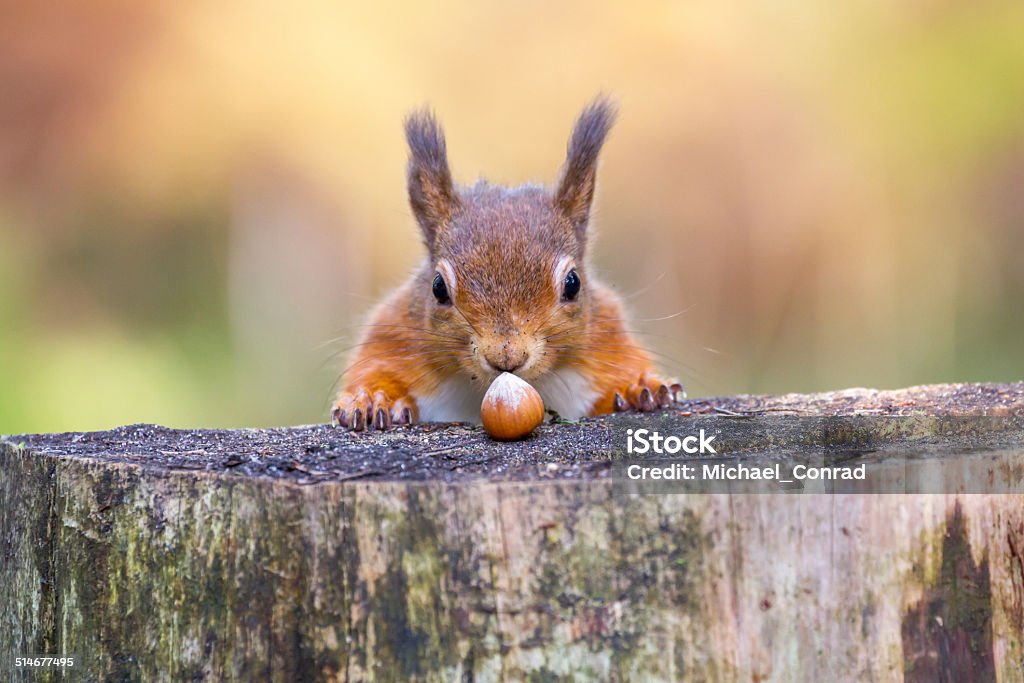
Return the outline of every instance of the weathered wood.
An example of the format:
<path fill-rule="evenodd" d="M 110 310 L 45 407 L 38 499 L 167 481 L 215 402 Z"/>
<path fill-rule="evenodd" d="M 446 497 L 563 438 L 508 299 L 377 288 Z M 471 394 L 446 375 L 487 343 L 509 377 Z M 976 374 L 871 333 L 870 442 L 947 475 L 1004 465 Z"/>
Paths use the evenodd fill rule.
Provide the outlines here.
<path fill-rule="evenodd" d="M 87 680 L 744 680 L 1024 680 L 1024 495 L 615 495 L 608 462 L 622 450 L 614 435 L 627 419 L 678 432 L 698 423 L 730 431 L 743 415 L 997 415 L 1012 418 L 1002 423 L 973 423 L 951 436 L 948 424 L 916 423 L 912 432 L 882 428 L 846 437 L 880 450 L 899 443 L 928 443 L 926 458 L 971 458 L 960 437 L 997 445 L 1003 458 L 990 476 L 1019 482 L 1013 454 L 1024 456 L 1024 383 L 1008 385 L 954 385 L 885 392 L 854 390 L 819 395 L 696 400 L 668 413 L 543 426 L 537 437 L 519 444 L 490 444 L 479 429 L 440 425 L 382 434 L 349 435 L 327 427 L 226 432 L 178 431 L 140 425 L 102 433 L 8 437 L 0 442 L 0 662 L 21 654 L 74 653 L 78 675 Z M 802 431 L 781 423 L 768 440 L 743 433 L 728 444 L 733 453 L 822 446 Z"/>

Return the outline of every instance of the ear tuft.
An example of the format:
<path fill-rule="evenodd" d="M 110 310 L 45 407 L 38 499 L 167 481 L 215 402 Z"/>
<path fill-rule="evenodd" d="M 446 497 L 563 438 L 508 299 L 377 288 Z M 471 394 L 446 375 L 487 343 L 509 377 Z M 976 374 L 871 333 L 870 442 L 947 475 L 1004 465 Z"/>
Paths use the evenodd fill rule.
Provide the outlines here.
<path fill-rule="evenodd" d="M 595 188 L 598 156 L 616 116 L 615 106 L 606 97 L 599 97 L 586 107 L 577 120 L 568 145 L 567 156 L 555 196 L 555 206 L 574 226 L 581 241 L 585 235 Z"/>
<path fill-rule="evenodd" d="M 432 250 L 438 232 L 450 219 L 458 204 L 448 164 L 444 133 L 432 112 L 425 107 L 410 114 L 405 121 L 405 133 L 410 152 L 407 175 L 409 199 L 414 214 L 422 229 L 427 247 Z"/>

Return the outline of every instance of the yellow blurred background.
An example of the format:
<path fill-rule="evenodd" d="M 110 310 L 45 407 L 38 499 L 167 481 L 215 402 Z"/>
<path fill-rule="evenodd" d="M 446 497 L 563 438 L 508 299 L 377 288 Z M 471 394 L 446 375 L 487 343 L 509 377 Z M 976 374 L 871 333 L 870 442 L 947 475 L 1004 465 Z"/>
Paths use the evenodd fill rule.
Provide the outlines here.
<path fill-rule="evenodd" d="M 1024 4 L 1017 0 L 824 3 L 631 2 L 299 3 L 84 0 L 74 3 L 5 3 L 0 11 L 0 433 L 92 429 L 142 421 L 178 426 L 254 426 L 322 421 L 357 324 L 375 298 L 400 281 L 422 255 L 404 193 L 403 114 L 429 102 L 445 124 L 453 173 L 464 183 L 481 176 L 508 183 L 555 180 L 575 114 L 599 91 L 613 95 L 622 113 L 603 155 L 597 202 L 593 265 L 629 302 L 637 330 L 693 394 L 806 391 L 853 386 L 893 387 L 926 382 L 1022 379 L 1024 366 Z"/>

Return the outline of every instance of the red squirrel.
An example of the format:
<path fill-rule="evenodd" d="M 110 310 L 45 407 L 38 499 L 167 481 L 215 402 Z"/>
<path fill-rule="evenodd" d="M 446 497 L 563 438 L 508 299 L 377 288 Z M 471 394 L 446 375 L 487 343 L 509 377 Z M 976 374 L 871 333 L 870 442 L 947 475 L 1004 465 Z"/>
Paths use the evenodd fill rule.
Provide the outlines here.
<path fill-rule="evenodd" d="M 495 376 L 511 372 L 536 387 L 548 408 L 567 420 L 626 410 L 649 411 L 671 405 L 682 397 L 682 385 L 657 377 L 649 355 L 626 330 L 623 307 L 618 297 L 594 277 L 585 260 L 598 157 L 616 114 L 608 100 L 598 99 L 583 110 L 572 131 L 561 176 L 554 190 L 531 184 L 508 188 L 481 181 L 470 187 L 455 187 L 449 168 L 444 133 L 434 115 L 426 109 L 410 114 L 404 124 L 410 153 L 407 174 L 409 200 L 428 254 L 414 274 L 375 308 L 343 378 L 343 388 L 333 406 L 332 423 L 354 430 L 381 429 L 423 421 L 479 422 L 481 399 Z"/>

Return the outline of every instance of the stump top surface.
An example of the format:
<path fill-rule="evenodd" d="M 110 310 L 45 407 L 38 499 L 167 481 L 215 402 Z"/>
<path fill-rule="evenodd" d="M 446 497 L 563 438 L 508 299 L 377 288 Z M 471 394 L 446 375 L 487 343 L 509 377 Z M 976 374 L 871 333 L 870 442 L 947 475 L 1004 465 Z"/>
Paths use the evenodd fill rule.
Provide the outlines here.
<path fill-rule="evenodd" d="M 300 484 L 357 480 L 450 480 L 485 477 L 493 479 L 573 479 L 610 477 L 610 458 L 620 447 L 612 439 L 628 426 L 641 424 L 667 429 L 732 423 L 742 418 L 772 416 L 815 418 L 837 416 L 1024 416 L 1024 382 L 1005 384 L 932 385 L 892 391 L 853 389 L 824 393 L 687 399 L 677 408 L 647 415 L 623 414 L 587 419 L 575 423 L 543 424 L 530 439 L 506 444 L 490 440 L 480 427 L 458 424 L 432 423 L 381 432 L 351 433 L 325 425 L 262 429 L 216 430 L 181 430 L 152 425 L 131 425 L 107 431 L 7 436 L 0 439 L 0 445 L 20 447 L 41 456 L 140 466 L 151 470 L 194 471 L 289 480 Z"/>

